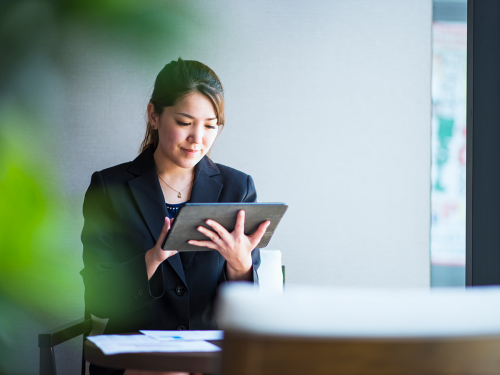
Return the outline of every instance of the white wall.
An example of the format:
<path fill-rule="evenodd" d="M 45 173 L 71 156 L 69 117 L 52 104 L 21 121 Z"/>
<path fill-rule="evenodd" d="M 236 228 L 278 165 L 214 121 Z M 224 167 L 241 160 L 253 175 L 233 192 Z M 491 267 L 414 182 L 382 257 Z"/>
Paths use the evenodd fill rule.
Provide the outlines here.
<path fill-rule="evenodd" d="M 405 287 L 429 285 L 430 155 L 431 1 L 370 0 L 287 2 L 216 0 L 193 9 L 210 27 L 193 29 L 191 41 L 166 50 L 157 61 L 125 61 L 101 40 L 102 46 L 79 50 L 76 64 L 70 64 L 71 90 L 69 109 L 73 114 L 68 132 L 79 142 L 71 142 L 66 161 L 69 185 L 83 195 L 93 171 L 134 158 L 144 129 L 143 114 L 156 74 L 164 64 L 179 56 L 204 62 L 218 73 L 225 87 L 227 106 L 227 125 L 212 151 L 215 161 L 243 170 L 255 178 L 259 201 L 285 201 L 290 207 L 269 247 L 282 250 L 289 283 Z"/>
<path fill-rule="evenodd" d="M 228 124 L 214 153 L 217 160 L 234 166 L 254 175 L 260 201 L 284 201 L 291 207 L 269 248 L 282 249 L 288 282 L 342 285 L 378 286 L 429 286 L 430 150 L 431 1 L 325 1 L 317 0 L 308 2 L 295 2 L 293 7 L 274 2 L 256 1 L 237 6 L 222 22 L 234 32 L 221 40 L 212 48 L 221 50 L 221 56 L 212 59 L 200 41 L 198 53 L 185 53 L 186 57 L 207 61 L 221 76 L 226 87 L 228 107 Z"/>

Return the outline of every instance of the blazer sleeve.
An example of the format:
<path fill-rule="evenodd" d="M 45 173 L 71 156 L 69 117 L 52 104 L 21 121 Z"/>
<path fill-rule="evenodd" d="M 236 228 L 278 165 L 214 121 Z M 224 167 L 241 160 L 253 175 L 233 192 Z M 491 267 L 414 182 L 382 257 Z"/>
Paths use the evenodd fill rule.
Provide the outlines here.
<path fill-rule="evenodd" d="M 259 285 L 259 280 L 257 271 L 260 265 L 261 261 L 260 254 L 260 248 L 255 248 L 252 252 L 252 258 L 253 266 L 252 264 L 253 278 L 253 282 L 255 285 Z M 249 174 L 247 177 L 247 189 L 246 194 L 242 201 L 243 202 L 247 202 L 249 203 L 256 202 L 257 196 L 255 186 L 252 178 Z M 227 280 L 227 276 L 226 271 L 227 262 L 225 262 L 223 268 L 220 282 L 226 282 L 231 280 Z"/>
<path fill-rule="evenodd" d="M 108 318 L 114 315 L 119 315 L 139 308 L 162 296 L 165 293 L 162 280 L 162 267 L 159 267 L 152 279 L 148 281 L 145 258 L 142 252 L 138 255 L 127 253 L 127 249 L 120 249 L 117 240 L 123 234 L 117 222 L 103 178 L 99 172 L 95 172 L 92 177 L 91 182 L 86 194 L 83 207 L 84 225 L 81 236 L 83 247 L 83 253 L 84 269 L 80 272 L 84 281 L 86 311 L 102 318 Z"/>

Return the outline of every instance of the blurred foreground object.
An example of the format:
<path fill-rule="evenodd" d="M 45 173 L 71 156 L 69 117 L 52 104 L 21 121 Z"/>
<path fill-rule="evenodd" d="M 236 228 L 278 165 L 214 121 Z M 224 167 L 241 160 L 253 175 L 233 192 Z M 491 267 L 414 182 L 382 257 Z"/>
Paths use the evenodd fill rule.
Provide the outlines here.
<path fill-rule="evenodd" d="M 173 1 L 105 0 L 5 0 L 0 3 L 0 286 L 0 374 L 32 374 L 38 371 L 37 333 L 73 320 L 83 314 L 83 283 L 78 272 L 82 269 L 80 234 L 83 223 L 81 212 L 83 196 L 90 177 L 84 167 L 98 169 L 82 160 L 88 160 L 97 137 L 92 124 L 106 121 L 102 114 L 87 98 L 97 96 L 108 98 L 113 88 L 112 73 L 123 75 L 122 81 L 128 83 L 149 67 L 164 64 L 166 51 L 174 50 L 187 41 L 187 31 L 199 30 L 203 25 L 188 4 Z M 59 350 L 60 373 L 73 374 L 79 372 L 79 362 L 72 359 L 81 357 L 81 340 L 70 342 Z"/>
<path fill-rule="evenodd" d="M 67 203 L 49 180 L 54 177 L 51 165 L 32 148 L 28 147 L 31 142 L 30 135 L 22 125 L 23 119 L 0 110 L 0 163 L 0 339 L 0 374 L 30 373 L 28 368 L 18 363 L 15 353 L 31 351 L 29 340 L 46 318 L 66 317 L 74 308 L 75 294 L 78 293 L 81 299 L 82 282 L 75 274 L 75 269 L 80 268 L 80 262 L 74 259 L 67 235 L 75 221 L 63 208 Z"/>
<path fill-rule="evenodd" d="M 244 285 L 231 285 L 223 290 L 218 307 L 218 322 L 225 332 L 222 374 L 260 374 L 289 375 L 309 373 L 322 374 L 500 374 L 500 288 L 487 288 L 464 291 L 460 290 L 379 290 L 341 289 L 310 287 L 287 287 L 284 295 L 264 294 Z"/>
<path fill-rule="evenodd" d="M 0 2 L 0 51 L 2 58 L 0 62 L 0 95 L 6 86 L 23 84 L 15 80 L 27 69 L 31 69 L 34 61 L 40 73 L 47 73 L 39 60 L 41 54 L 53 62 L 59 60 L 67 60 L 68 44 L 78 44 L 84 42 L 85 37 L 93 36 L 93 42 L 105 40 L 111 41 L 122 49 L 123 57 L 131 59 L 145 55 L 150 58 L 158 53 L 158 50 L 186 40 L 186 33 L 189 27 L 193 30 L 193 24 L 197 22 L 198 18 L 185 3 L 172 1 L 102 0 L 7 0 Z M 75 29 L 79 30 L 79 34 L 74 34 Z"/>

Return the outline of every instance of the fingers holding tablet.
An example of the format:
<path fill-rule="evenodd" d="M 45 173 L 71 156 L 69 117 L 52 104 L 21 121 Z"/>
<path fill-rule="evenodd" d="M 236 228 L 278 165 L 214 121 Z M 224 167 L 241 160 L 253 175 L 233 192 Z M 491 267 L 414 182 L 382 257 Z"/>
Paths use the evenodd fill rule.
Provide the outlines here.
<path fill-rule="evenodd" d="M 197 246 L 204 246 L 219 251 L 227 262 L 227 267 L 228 279 L 233 280 L 245 280 L 251 278 L 252 261 L 251 252 L 261 240 L 267 228 L 270 224 L 270 221 L 265 221 L 261 223 L 255 232 L 250 235 L 245 235 L 244 231 L 245 217 L 245 210 L 240 210 L 237 215 L 237 218 L 234 230 L 230 233 L 221 225 L 215 221 L 210 219 L 205 222 L 214 229 L 212 231 L 200 226 L 196 229 L 212 240 L 210 241 L 198 241 L 192 240 L 188 241 L 189 244 Z"/>
<path fill-rule="evenodd" d="M 263 221 L 253 234 L 247 236 L 244 232 L 245 216 L 245 210 L 240 210 L 237 215 L 237 218 L 234 230 L 230 233 L 219 223 L 210 219 L 206 220 L 206 224 L 212 227 L 213 231 L 201 226 L 196 227 L 198 231 L 207 237 L 212 241 L 200 241 L 192 240 L 188 241 L 189 244 L 202 247 L 208 247 L 217 250 L 223 246 L 223 245 L 230 248 L 241 247 L 241 245 L 249 245 L 252 251 L 260 241 L 265 233 L 266 229 L 270 225 L 270 221 Z M 219 247 L 212 245 L 220 245 Z"/>
<path fill-rule="evenodd" d="M 203 234 L 210 239 L 210 241 L 206 240 L 190 240 L 187 242 L 191 245 L 202 247 L 207 247 L 214 250 L 218 250 L 217 245 L 221 244 L 222 238 L 223 237 L 214 232 L 209 230 L 204 227 L 198 225 L 197 229 L 199 232 Z M 208 223 L 209 219 L 208 221 L 207 219 L 207 225 Z"/>
<path fill-rule="evenodd" d="M 165 260 L 171 256 L 175 255 L 179 251 L 175 250 L 169 250 L 167 251 L 162 248 L 162 245 L 171 227 L 173 219 L 169 219 L 168 217 L 165 217 L 164 225 L 156 243 L 154 247 L 149 250 L 145 253 L 145 260 L 148 277 L 148 281 L 152 277 L 159 265 Z"/>

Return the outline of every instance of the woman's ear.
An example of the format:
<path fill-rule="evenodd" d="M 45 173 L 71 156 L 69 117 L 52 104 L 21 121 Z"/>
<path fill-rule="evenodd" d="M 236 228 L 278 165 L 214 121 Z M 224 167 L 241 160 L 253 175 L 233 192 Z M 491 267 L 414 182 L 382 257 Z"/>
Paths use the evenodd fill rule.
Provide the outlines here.
<path fill-rule="evenodd" d="M 147 107 L 148 117 L 149 122 L 154 129 L 158 129 L 158 122 L 159 117 L 157 111 L 156 113 L 155 108 L 153 104 L 151 103 L 149 103 Z"/>

